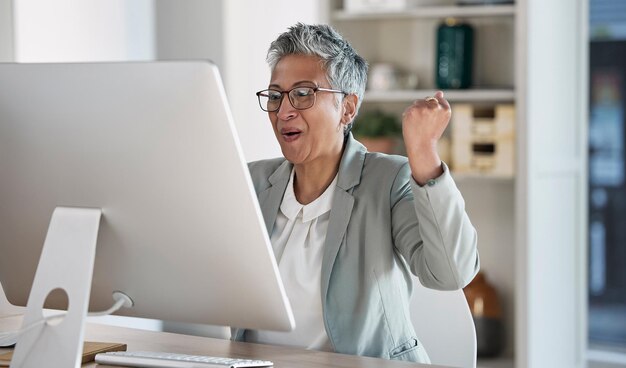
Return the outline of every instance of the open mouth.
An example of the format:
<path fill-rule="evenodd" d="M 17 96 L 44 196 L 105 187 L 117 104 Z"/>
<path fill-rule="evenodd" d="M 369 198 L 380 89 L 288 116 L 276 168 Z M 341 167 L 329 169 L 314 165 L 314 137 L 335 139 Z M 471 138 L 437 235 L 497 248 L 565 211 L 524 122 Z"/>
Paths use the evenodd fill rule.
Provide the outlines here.
<path fill-rule="evenodd" d="M 294 129 L 284 129 L 280 131 L 285 140 L 290 141 L 297 139 L 301 134 L 302 133 L 300 130 Z"/>

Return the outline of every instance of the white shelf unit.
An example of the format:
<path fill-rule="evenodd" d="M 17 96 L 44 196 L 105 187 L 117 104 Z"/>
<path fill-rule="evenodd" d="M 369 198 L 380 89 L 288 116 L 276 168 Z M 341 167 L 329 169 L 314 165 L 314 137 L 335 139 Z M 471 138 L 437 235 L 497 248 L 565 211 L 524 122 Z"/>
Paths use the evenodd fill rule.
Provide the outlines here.
<path fill-rule="evenodd" d="M 418 74 L 418 90 L 366 91 L 362 110 L 380 109 L 399 114 L 414 100 L 433 95 L 437 89 L 435 83 L 436 27 L 448 17 L 460 18 L 473 26 L 475 34 L 473 80 L 472 88 L 456 90 L 443 90 L 454 111 L 454 103 L 468 103 L 487 106 L 503 103 L 515 103 L 517 99 L 515 57 L 515 26 L 517 9 L 515 5 L 463 6 L 446 5 L 442 6 L 423 5 L 403 11 L 360 13 L 345 12 L 337 1 L 330 11 L 331 22 L 368 61 L 371 66 L 379 62 L 392 64 L 404 72 Z M 456 174 L 452 168 L 452 174 L 465 199 L 468 213 L 479 234 L 479 249 L 482 267 L 490 281 L 499 292 L 504 312 L 507 345 L 500 361 L 506 366 L 513 366 L 515 311 L 515 275 L 514 271 L 515 237 L 515 188 L 516 178 L 505 178 L 487 174 Z"/>

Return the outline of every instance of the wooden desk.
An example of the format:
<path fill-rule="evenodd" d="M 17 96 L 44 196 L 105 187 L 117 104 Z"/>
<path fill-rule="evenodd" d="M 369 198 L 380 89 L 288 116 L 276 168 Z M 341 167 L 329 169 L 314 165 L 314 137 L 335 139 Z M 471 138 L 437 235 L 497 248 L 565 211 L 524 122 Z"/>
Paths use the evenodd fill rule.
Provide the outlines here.
<path fill-rule="evenodd" d="M 439 366 L 385 360 L 381 359 L 315 351 L 296 348 L 237 342 L 226 340 L 161 332 L 147 331 L 121 327 L 87 323 L 85 337 L 87 341 L 115 342 L 128 344 L 128 350 L 143 350 L 214 356 L 267 360 L 272 361 L 275 368 L 315 368 L 358 367 L 373 368 L 428 367 L 435 368 Z M 0 317 L 0 331 L 6 331 L 18 329 L 21 323 L 21 317 Z M 88 363 L 82 367 L 113 367 Z M 8 349 L 0 349 L 2 353 Z"/>

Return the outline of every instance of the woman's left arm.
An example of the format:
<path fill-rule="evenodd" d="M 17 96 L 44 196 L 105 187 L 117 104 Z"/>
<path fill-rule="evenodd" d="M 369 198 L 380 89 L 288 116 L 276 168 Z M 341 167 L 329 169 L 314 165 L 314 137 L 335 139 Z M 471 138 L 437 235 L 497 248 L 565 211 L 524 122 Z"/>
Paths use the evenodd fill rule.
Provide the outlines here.
<path fill-rule="evenodd" d="M 451 118 L 450 105 L 443 97 L 443 92 L 437 92 L 434 100 L 418 100 L 406 110 L 403 116 L 403 133 L 409 159 L 410 172 L 405 168 L 399 172 L 394 184 L 393 193 L 392 224 L 395 247 L 400 251 L 410 266 L 413 273 L 419 277 L 422 284 L 427 287 L 444 290 L 458 289 L 467 285 L 479 270 L 476 232 L 465 211 L 465 203 L 449 173 L 447 166 L 440 160 L 436 150 L 437 143 Z"/>
<path fill-rule="evenodd" d="M 393 185 L 391 201 L 392 229 L 394 246 L 403 256 L 414 274 L 419 277 L 421 283 L 426 287 L 441 290 L 456 290 L 464 287 L 473 279 L 479 268 L 479 258 L 477 248 L 477 234 L 467 215 L 463 198 L 450 175 L 446 165 L 442 164 L 443 174 L 428 185 L 421 186 L 412 178 L 407 164 L 399 171 Z"/>

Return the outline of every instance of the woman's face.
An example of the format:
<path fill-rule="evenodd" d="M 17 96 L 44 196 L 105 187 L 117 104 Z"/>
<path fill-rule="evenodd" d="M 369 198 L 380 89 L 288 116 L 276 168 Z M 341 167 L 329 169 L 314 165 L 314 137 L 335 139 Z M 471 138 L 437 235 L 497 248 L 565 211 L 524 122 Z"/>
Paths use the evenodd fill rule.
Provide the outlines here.
<path fill-rule="evenodd" d="M 339 102 L 344 95 L 336 96 L 336 93 L 317 91 L 315 103 L 310 109 L 298 110 L 293 107 L 285 93 L 279 111 L 268 113 L 276 136 L 286 159 L 294 164 L 304 164 L 326 159 L 336 159 L 341 153 L 344 134 L 344 125 L 348 123 L 350 117 L 346 117 L 346 103 Z M 287 91 L 300 86 L 331 88 L 319 58 L 315 56 L 303 55 L 289 55 L 282 58 L 276 65 L 272 73 L 269 88 L 281 91 Z"/>

